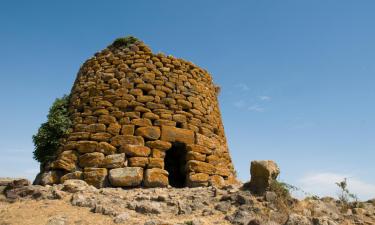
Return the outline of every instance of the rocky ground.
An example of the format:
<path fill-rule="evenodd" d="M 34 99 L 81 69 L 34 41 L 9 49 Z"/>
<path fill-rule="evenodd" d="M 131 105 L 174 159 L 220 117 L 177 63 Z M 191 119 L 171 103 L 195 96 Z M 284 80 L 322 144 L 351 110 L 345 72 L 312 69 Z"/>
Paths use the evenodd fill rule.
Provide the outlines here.
<path fill-rule="evenodd" d="M 80 180 L 68 180 L 63 184 L 51 186 L 44 186 L 30 185 L 26 180 L 13 181 L 9 179 L 0 179 L 0 191 L 6 190 L 0 198 L 0 225 L 21 224 L 73 225 L 96 224 L 128 224 L 143 225 L 180 224 L 203 225 L 208 224 L 283 225 L 337 225 L 361 224 L 365 225 L 375 224 L 375 200 L 356 204 L 346 205 L 332 198 L 315 199 L 311 198 L 300 201 L 293 199 L 285 199 L 274 192 L 268 192 L 262 196 L 255 196 L 243 186 L 230 186 L 223 189 L 219 189 L 212 187 L 186 188 L 177 189 L 173 188 L 124 189 L 116 188 L 107 188 L 97 189 Z"/>

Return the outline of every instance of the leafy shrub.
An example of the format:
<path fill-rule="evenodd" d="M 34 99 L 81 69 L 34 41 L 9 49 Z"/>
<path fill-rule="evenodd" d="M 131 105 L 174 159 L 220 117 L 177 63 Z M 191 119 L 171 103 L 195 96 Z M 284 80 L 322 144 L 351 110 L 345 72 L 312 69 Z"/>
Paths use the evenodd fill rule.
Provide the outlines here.
<path fill-rule="evenodd" d="M 57 98 L 49 110 L 49 113 L 47 117 L 47 122 L 43 123 L 38 130 L 37 134 L 33 135 L 33 140 L 35 147 L 33 154 L 34 159 L 38 161 L 43 164 L 52 160 L 56 153 L 60 144 L 61 138 L 68 134 L 70 127 L 72 123 L 69 117 L 68 109 L 69 96 L 65 95 L 61 98 Z"/>
<path fill-rule="evenodd" d="M 112 46 L 117 47 L 127 47 L 132 44 L 133 44 L 138 41 L 138 39 L 132 36 L 129 36 L 125 37 L 118 38 L 113 42 Z"/>

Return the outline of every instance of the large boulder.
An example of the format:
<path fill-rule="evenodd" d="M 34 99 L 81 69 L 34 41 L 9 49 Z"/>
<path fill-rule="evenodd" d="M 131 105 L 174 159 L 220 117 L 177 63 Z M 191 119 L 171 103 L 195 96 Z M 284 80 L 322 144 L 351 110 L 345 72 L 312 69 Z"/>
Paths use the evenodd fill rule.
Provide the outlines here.
<path fill-rule="evenodd" d="M 250 171 L 251 175 L 250 188 L 254 193 L 258 194 L 262 194 L 269 189 L 272 182 L 275 181 L 280 172 L 279 168 L 275 162 L 270 160 L 262 160 L 260 161 L 252 161 Z"/>
<path fill-rule="evenodd" d="M 122 187 L 122 186 L 126 187 L 139 186 L 141 183 L 143 179 L 143 168 L 139 167 L 127 167 L 125 168 L 118 168 L 110 170 L 109 175 L 109 180 L 112 185 L 118 187 Z"/>

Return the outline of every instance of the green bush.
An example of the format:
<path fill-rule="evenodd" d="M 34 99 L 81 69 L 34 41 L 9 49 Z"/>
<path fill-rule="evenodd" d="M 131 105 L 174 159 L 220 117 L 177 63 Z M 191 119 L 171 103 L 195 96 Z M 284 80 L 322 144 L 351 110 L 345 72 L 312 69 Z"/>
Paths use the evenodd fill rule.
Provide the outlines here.
<path fill-rule="evenodd" d="M 113 42 L 112 46 L 117 47 L 127 47 L 132 44 L 138 41 L 138 39 L 132 36 L 129 36 L 125 37 L 118 38 Z"/>
<path fill-rule="evenodd" d="M 54 157 L 58 149 L 60 144 L 61 138 L 68 134 L 71 125 L 71 121 L 69 117 L 68 108 L 69 96 L 65 95 L 61 98 L 57 98 L 49 110 L 49 113 L 47 117 L 47 122 L 43 123 L 38 130 L 37 134 L 33 135 L 33 140 L 35 147 L 33 154 L 34 159 L 38 161 L 43 164 L 44 163 L 51 161 Z"/>

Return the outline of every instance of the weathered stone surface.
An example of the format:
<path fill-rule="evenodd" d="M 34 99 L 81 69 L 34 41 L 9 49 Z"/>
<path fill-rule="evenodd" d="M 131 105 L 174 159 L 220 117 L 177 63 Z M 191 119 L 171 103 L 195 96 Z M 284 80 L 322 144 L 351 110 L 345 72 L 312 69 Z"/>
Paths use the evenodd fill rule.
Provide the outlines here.
<path fill-rule="evenodd" d="M 149 147 L 145 146 L 138 145 L 134 145 L 128 144 L 129 145 L 124 145 L 120 147 L 119 151 L 122 153 L 125 153 L 130 156 L 137 156 L 146 157 L 150 155 L 151 151 Z"/>
<path fill-rule="evenodd" d="M 92 152 L 94 153 L 87 153 L 79 157 L 79 165 L 84 168 L 85 167 L 98 167 L 102 165 L 103 163 L 104 158 L 104 154 L 102 153 L 96 152 Z"/>
<path fill-rule="evenodd" d="M 63 183 L 67 180 L 74 179 L 83 179 L 82 174 L 82 172 L 80 171 L 76 171 L 74 172 L 68 173 L 64 175 L 60 178 L 60 182 Z"/>
<path fill-rule="evenodd" d="M 124 135 L 133 135 L 134 133 L 135 126 L 133 125 L 122 125 L 121 134 Z"/>
<path fill-rule="evenodd" d="M 91 140 L 97 141 L 101 142 L 100 141 L 108 142 L 112 136 L 111 134 L 105 132 L 101 132 L 99 133 L 91 134 Z"/>
<path fill-rule="evenodd" d="M 111 145 L 115 146 L 116 147 L 127 145 L 144 145 L 144 140 L 143 138 L 139 136 L 125 135 L 120 135 L 113 137 L 111 141 Z"/>
<path fill-rule="evenodd" d="M 110 183 L 114 186 L 125 187 L 130 187 L 139 186 L 141 183 L 143 179 L 143 168 L 137 167 L 129 167 L 125 168 L 118 168 L 110 170 L 109 175 L 109 179 Z"/>
<path fill-rule="evenodd" d="M 189 160 L 187 164 L 188 171 L 199 173 L 203 173 L 210 174 L 210 175 L 215 173 L 215 167 L 212 165 L 207 163 L 194 160 Z"/>
<path fill-rule="evenodd" d="M 149 161 L 150 160 L 146 157 L 133 157 L 129 158 L 129 166 L 134 167 L 140 167 L 144 168 L 148 165 Z"/>
<path fill-rule="evenodd" d="M 141 118 L 137 119 L 133 119 L 131 122 L 133 125 L 138 126 L 152 126 L 151 120 L 146 118 Z"/>
<path fill-rule="evenodd" d="M 145 138 L 151 140 L 157 140 L 160 136 L 160 128 L 156 126 L 151 126 L 147 127 L 140 127 L 136 129 L 135 134 L 135 135 L 144 137 Z"/>
<path fill-rule="evenodd" d="M 215 143 L 213 139 L 206 136 L 198 133 L 197 135 L 196 133 L 196 144 L 203 146 L 205 146 L 211 149 L 214 149 L 216 147 Z"/>
<path fill-rule="evenodd" d="M 62 190 L 67 192 L 74 193 L 81 191 L 82 191 L 86 190 L 89 186 L 88 185 L 85 181 L 76 179 L 70 179 L 63 182 L 63 186 Z"/>
<path fill-rule="evenodd" d="M 168 175 L 169 173 L 165 170 L 157 168 L 151 168 L 153 169 L 148 169 L 145 171 L 144 184 L 147 187 L 164 187 L 168 186 Z"/>
<path fill-rule="evenodd" d="M 106 143 L 108 142 L 101 142 L 98 144 L 97 151 L 102 153 L 106 155 L 108 155 L 115 154 L 116 150 L 116 147 L 112 146 L 113 145 Z"/>
<path fill-rule="evenodd" d="M 85 168 L 83 173 L 83 177 L 84 181 L 86 181 L 87 184 L 92 185 L 97 188 L 101 188 L 105 186 L 106 182 L 107 173 L 108 173 L 106 168 Z"/>
<path fill-rule="evenodd" d="M 157 168 L 164 169 L 164 160 L 161 158 L 149 158 L 149 161 L 148 168 Z"/>
<path fill-rule="evenodd" d="M 105 124 L 93 123 L 95 124 L 90 124 L 86 126 L 86 131 L 91 133 L 104 132 L 106 131 L 106 127 Z"/>
<path fill-rule="evenodd" d="M 204 173 L 190 173 L 187 177 L 187 185 L 190 187 L 195 187 L 206 186 L 208 185 L 209 175 Z"/>
<path fill-rule="evenodd" d="M 210 175 L 209 181 L 210 185 L 216 187 L 220 188 L 224 186 L 225 185 L 225 181 L 223 177 L 218 175 L 212 175 L 211 177 Z"/>
<path fill-rule="evenodd" d="M 154 141 L 150 141 L 146 142 L 146 146 L 147 146 L 151 148 L 155 148 L 160 150 L 164 150 L 165 151 L 171 148 L 172 146 L 173 145 L 169 142 L 158 140 Z"/>
<path fill-rule="evenodd" d="M 207 155 L 212 153 L 212 150 L 206 147 L 199 145 L 194 144 L 190 144 L 186 146 L 187 151 L 191 151 L 200 153 L 205 154 Z"/>
<path fill-rule="evenodd" d="M 81 153 L 87 153 L 94 152 L 96 151 L 98 146 L 98 142 L 94 141 L 78 141 L 77 144 L 77 150 Z"/>
<path fill-rule="evenodd" d="M 196 160 L 204 162 L 206 158 L 206 155 L 196 152 L 190 151 L 187 154 L 186 159 L 189 160 Z"/>
<path fill-rule="evenodd" d="M 114 154 L 105 156 L 105 157 L 102 163 L 102 166 L 106 168 L 117 168 L 122 167 L 124 166 L 125 158 L 125 154 L 123 153 L 121 154 Z"/>
<path fill-rule="evenodd" d="M 173 142 L 179 142 L 187 144 L 191 144 L 194 143 L 194 132 L 190 130 L 179 128 L 168 126 L 162 126 L 161 133 L 161 139 L 162 141 Z"/>
<path fill-rule="evenodd" d="M 269 189 L 271 183 L 276 179 L 280 172 L 280 171 L 277 165 L 274 161 L 268 160 L 263 160 L 261 161 L 252 161 L 250 170 L 251 176 L 250 187 L 253 192 L 258 194 L 262 194 L 263 193 Z"/>
<path fill-rule="evenodd" d="M 61 173 L 60 173 L 57 171 L 47 171 L 49 172 L 44 172 L 41 176 L 40 184 L 43 185 L 51 185 L 56 184 L 60 182 Z"/>
<path fill-rule="evenodd" d="M 109 125 L 107 129 L 107 132 L 113 135 L 118 135 L 120 132 L 121 128 L 122 128 L 120 124 L 116 123 L 113 123 Z"/>
<path fill-rule="evenodd" d="M 76 164 L 78 157 L 77 158 L 77 153 L 74 151 L 64 151 L 59 155 L 57 160 L 56 160 L 51 164 L 51 168 L 56 169 L 62 169 L 68 171 L 72 171 L 76 169 Z"/>

